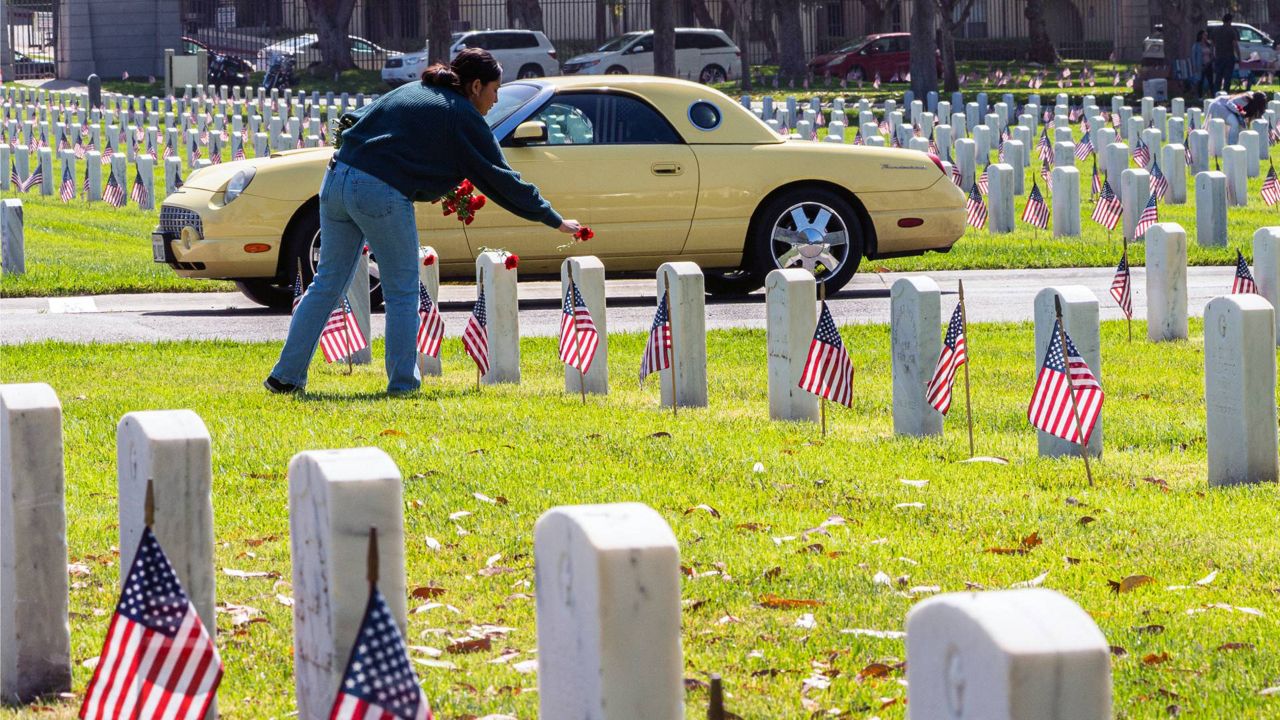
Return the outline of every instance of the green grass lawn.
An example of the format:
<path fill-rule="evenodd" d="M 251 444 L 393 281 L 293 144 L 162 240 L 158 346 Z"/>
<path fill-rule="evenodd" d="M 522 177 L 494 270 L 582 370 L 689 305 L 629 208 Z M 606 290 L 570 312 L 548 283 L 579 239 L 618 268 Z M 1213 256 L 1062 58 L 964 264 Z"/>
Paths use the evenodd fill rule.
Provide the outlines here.
<path fill-rule="evenodd" d="M 747 718 L 810 718 L 804 703 L 852 717 L 904 718 L 903 642 L 843 630 L 900 631 L 908 609 L 935 585 L 943 592 L 1004 588 L 1039 577 L 1089 611 L 1114 648 L 1115 718 L 1165 718 L 1170 705 L 1195 718 L 1259 718 L 1280 715 L 1280 696 L 1259 693 L 1280 684 L 1280 485 L 1208 489 L 1204 432 L 1202 324 L 1193 319 L 1190 342 L 1127 344 L 1123 323 L 1102 326 L 1105 456 L 1093 465 L 1097 486 L 1087 486 L 1079 459 L 1039 460 L 1025 413 L 1036 365 L 1030 324 L 972 326 L 970 333 L 978 453 L 1009 458 L 1009 465 L 957 464 L 968 455 L 960 399 L 940 439 L 893 437 L 887 325 L 843 328 L 856 368 L 854 407 L 829 407 L 830 435 L 821 439 L 815 426 L 767 420 L 764 331 L 719 331 L 708 334 L 710 407 L 672 415 L 657 408 L 657 389 L 633 381 L 644 335 L 612 336 L 613 395 L 587 401 L 563 394 L 553 338 L 523 340 L 523 385 L 474 389 L 473 369 L 455 340 L 445 344 L 445 378 L 428 380 L 419 397 L 385 398 L 380 342 L 373 347 L 377 364 L 345 377 L 340 368 L 316 365 L 306 398 L 270 396 L 259 385 L 279 351 L 279 344 L 163 343 L 152 345 L 27 344 L 0 354 L 0 383 L 48 381 L 63 401 L 71 561 L 88 569 L 74 576 L 71 600 L 75 689 L 82 693 L 92 671 L 81 663 L 97 655 L 115 599 L 117 527 L 114 429 L 124 412 L 189 407 L 200 414 L 212 434 L 218 604 L 247 606 L 260 622 L 238 624 L 231 612 L 219 615 L 219 644 L 228 669 L 218 702 L 224 718 L 284 717 L 292 711 L 291 612 L 276 596 L 290 596 L 286 466 L 299 450 L 375 445 L 387 451 L 404 474 L 408 587 L 439 586 L 448 605 L 410 615 L 409 643 L 438 649 L 457 668 L 417 667 L 440 718 L 537 714 L 536 678 L 513 667 L 536 656 L 532 527 L 539 514 L 558 504 L 640 501 L 655 507 L 673 527 L 682 551 L 685 677 L 723 673 L 734 711 Z M 460 655 L 445 650 L 452 640 L 481 623 L 512 627 L 489 651 Z M 765 595 L 822 603 L 813 607 L 770 609 L 761 603 Z M 1139 574 L 1154 580 L 1130 592 L 1114 593 L 1109 583 Z M 705 690 L 687 694 L 687 718 L 705 716 Z M 1019 554 L 997 554 L 992 548 L 1015 548 L 1033 532 L 1044 542 Z M 817 672 L 831 679 L 829 688 L 802 693 L 802 682 Z M 71 717 L 76 701 L 50 702 L 53 717 Z M 225 569 L 278 573 L 280 578 L 237 578 Z M 886 677 L 858 675 L 873 662 L 890 666 Z M 506 573 L 481 573 L 495 553 Z M 795 627 L 805 612 L 813 612 L 816 628 Z M 1204 587 L 1186 587 L 1216 571 Z"/>
<path fill-rule="evenodd" d="M 0 297 L 55 296 L 110 293 L 227 291 L 234 288 L 230 282 L 180 279 L 166 266 L 152 263 L 149 239 L 158 213 L 138 211 L 132 204 L 119 210 L 98 202 L 88 206 L 82 196 L 72 203 L 63 203 L 55 196 L 43 197 L 35 190 L 21 197 L 25 205 L 27 275 L 0 275 Z M 1019 221 L 1017 231 L 1002 236 L 970 228 L 951 252 L 864 263 L 864 268 L 902 271 L 999 268 L 1030 268 L 1104 266 L 1118 263 L 1120 240 L 1089 219 L 1094 204 L 1090 198 L 1090 160 L 1079 162 L 1082 205 L 1082 237 L 1058 240 Z M 1259 227 L 1280 224 L 1280 206 L 1266 207 L 1258 193 L 1268 165 L 1262 164 L 1262 174 L 1249 180 L 1248 206 L 1228 208 L 1229 242 L 1228 248 L 1204 248 L 1195 243 L 1195 192 L 1193 178 L 1188 177 L 1188 202 L 1183 205 L 1160 205 L 1160 221 L 1180 223 L 1187 230 L 1191 265 L 1224 265 L 1233 263 L 1237 247 L 1249 257 L 1253 233 Z M 1033 178 L 1053 203 L 1040 177 L 1038 159 L 1033 159 L 1034 165 L 1026 171 L 1027 192 Z M 1144 257 L 1141 244 L 1134 245 L 1131 262 L 1142 265 Z M 1020 218 L 1026 199 L 1026 194 L 1015 198 L 1015 216 Z M 156 169 L 156 187 L 163 193 L 163 172 Z M 1272 161 L 1280 165 L 1280 145 L 1271 149 Z M 228 144 L 222 151 L 224 161 L 230 161 L 231 151 Z M 77 184 L 82 180 L 84 165 L 77 165 Z M 825 126 L 818 133 L 820 139 L 827 135 Z M 852 142 L 852 128 L 845 137 Z M 62 169 L 55 161 L 54 173 Z M 184 177 L 191 169 L 183 166 Z"/>

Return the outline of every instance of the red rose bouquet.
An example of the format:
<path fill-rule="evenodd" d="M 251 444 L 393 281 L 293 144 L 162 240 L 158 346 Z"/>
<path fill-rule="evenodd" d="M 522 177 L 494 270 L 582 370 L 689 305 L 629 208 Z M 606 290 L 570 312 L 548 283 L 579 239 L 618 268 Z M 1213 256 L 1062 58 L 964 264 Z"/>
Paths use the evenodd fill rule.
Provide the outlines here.
<path fill-rule="evenodd" d="M 458 220 L 468 225 L 474 220 L 476 212 L 486 204 L 486 198 L 477 192 L 469 180 L 464 179 L 458 186 L 434 202 L 440 202 L 443 206 L 443 215 L 448 216 L 456 213 Z"/>

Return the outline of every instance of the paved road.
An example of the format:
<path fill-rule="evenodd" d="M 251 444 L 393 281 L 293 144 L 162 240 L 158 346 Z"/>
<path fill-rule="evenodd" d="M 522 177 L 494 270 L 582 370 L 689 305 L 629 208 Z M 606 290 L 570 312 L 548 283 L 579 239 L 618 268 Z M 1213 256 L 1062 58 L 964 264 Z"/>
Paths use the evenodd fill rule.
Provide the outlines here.
<path fill-rule="evenodd" d="M 170 293 L 162 294 L 112 295 L 77 298 L 21 298 L 0 300 L 0 345 L 52 339 L 79 342 L 113 342 L 188 339 L 277 340 L 284 338 L 290 317 L 258 307 L 237 293 Z M 983 270 L 928 273 L 944 290 L 943 319 L 950 314 L 958 278 L 965 281 L 969 317 L 971 322 L 1032 320 L 1032 299 L 1041 288 L 1052 285 L 1081 284 L 1090 288 L 1101 300 L 1103 320 L 1123 317 L 1107 293 L 1114 270 L 1106 268 L 1046 270 Z M 889 286 L 903 274 L 893 273 L 861 274 L 829 303 L 840 323 L 883 323 L 889 320 Z M 653 280 L 612 280 L 608 285 L 610 331 L 646 331 L 652 319 L 655 297 Z M 559 283 L 540 281 L 520 284 L 521 329 L 523 335 L 553 335 L 558 331 Z M 766 321 L 763 291 L 735 301 L 708 301 L 707 328 L 763 327 Z M 1208 299 L 1230 290 L 1233 272 L 1232 267 L 1194 267 L 1189 272 L 1189 311 L 1200 316 Z M 474 301 L 474 288 L 462 284 L 444 287 L 441 298 L 448 335 L 459 335 Z M 1134 268 L 1134 317 L 1145 318 L 1145 274 L 1143 268 Z M 382 319 L 374 318 L 374 335 L 382 335 Z"/>

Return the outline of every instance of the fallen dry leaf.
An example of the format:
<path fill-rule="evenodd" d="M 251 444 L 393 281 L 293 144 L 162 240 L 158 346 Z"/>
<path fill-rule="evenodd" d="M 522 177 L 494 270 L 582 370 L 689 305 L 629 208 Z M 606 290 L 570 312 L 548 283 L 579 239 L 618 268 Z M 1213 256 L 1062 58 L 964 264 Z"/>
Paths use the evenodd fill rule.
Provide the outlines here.
<path fill-rule="evenodd" d="M 475 638 L 469 638 L 457 641 L 446 647 L 447 652 L 455 654 L 461 654 L 484 651 L 490 650 L 492 644 L 490 638 L 486 636 Z"/>
<path fill-rule="evenodd" d="M 426 535 L 425 539 L 425 543 L 428 549 L 435 551 L 438 551 L 442 549 L 442 545 L 439 541 L 432 537 Z"/>
<path fill-rule="evenodd" d="M 865 666 L 858 672 L 857 677 L 860 681 L 872 678 L 887 677 L 892 669 L 884 663 L 874 662 Z"/>
<path fill-rule="evenodd" d="M 91 574 L 91 569 L 88 565 L 81 563 L 71 563 L 67 565 L 68 575 L 71 576 L 85 576 Z"/>
<path fill-rule="evenodd" d="M 385 436 L 406 437 L 407 433 L 403 431 L 396 429 L 389 428 L 383 430 L 378 434 L 381 436 Z"/>
<path fill-rule="evenodd" d="M 1130 592 L 1145 585 L 1154 583 L 1154 579 L 1146 575 L 1131 575 L 1118 582 L 1109 580 L 1108 583 L 1112 591 L 1117 594 Z"/>
<path fill-rule="evenodd" d="M 1162 652 L 1158 654 L 1152 653 L 1143 656 L 1142 660 L 1145 665 L 1156 665 L 1161 664 L 1169 660 L 1171 656 L 1166 652 Z"/>
<path fill-rule="evenodd" d="M 1228 642 L 1220 645 L 1215 649 L 1218 651 L 1243 650 L 1254 650 L 1256 646 L 1250 643 L 1238 642 Z"/>
<path fill-rule="evenodd" d="M 449 519 L 454 521 L 473 515 L 470 511 L 463 510 L 454 512 L 449 515 Z"/>
<path fill-rule="evenodd" d="M 1133 630 L 1138 633 L 1143 634 L 1156 634 L 1163 633 L 1165 629 L 1164 625 L 1154 624 L 1144 626 L 1134 627 Z"/>
<path fill-rule="evenodd" d="M 430 585 L 432 586 L 423 586 L 415 588 L 411 593 L 411 597 L 418 599 L 429 599 L 437 597 L 446 593 L 446 589 L 438 586 Z"/>
<path fill-rule="evenodd" d="M 651 434 L 649 437 L 652 438 L 670 438 L 672 433 L 665 431 L 659 431 Z"/>
<path fill-rule="evenodd" d="M 771 609 L 787 609 L 805 607 L 816 607 L 821 606 L 825 603 L 821 601 L 809 599 L 799 599 L 785 598 L 771 594 L 766 594 L 761 597 L 759 602 L 763 607 Z"/>
<path fill-rule="evenodd" d="M 532 659 L 514 663 L 511 667 L 517 672 L 523 674 L 532 674 L 537 672 L 538 664 L 537 659 Z"/>
<path fill-rule="evenodd" d="M 1121 646 L 1111 645 L 1109 648 L 1112 655 L 1122 658 L 1128 656 L 1128 651 Z"/>
<path fill-rule="evenodd" d="M 1218 570 L 1213 570 L 1206 576 L 1194 582 L 1194 584 L 1198 586 L 1206 586 L 1212 583 L 1216 578 L 1218 574 Z"/>

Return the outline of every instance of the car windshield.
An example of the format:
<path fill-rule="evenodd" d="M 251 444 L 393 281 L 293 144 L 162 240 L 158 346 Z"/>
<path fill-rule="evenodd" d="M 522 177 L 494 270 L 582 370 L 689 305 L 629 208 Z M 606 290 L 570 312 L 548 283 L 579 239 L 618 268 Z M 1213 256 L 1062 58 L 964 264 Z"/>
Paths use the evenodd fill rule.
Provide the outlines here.
<path fill-rule="evenodd" d="M 632 33 L 627 33 L 611 40 L 597 49 L 600 52 L 608 52 L 617 51 L 622 49 L 631 42 L 643 34 L 636 31 Z"/>
<path fill-rule="evenodd" d="M 497 101 L 485 116 L 486 121 L 492 130 L 532 99 L 539 92 L 539 86 L 527 83 L 509 83 L 499 87 Z"/>
<path fill-rule="evenodd" d="M 858 49 L 867 42 L 865 37 L 859 37 L 844 44 L 831 52 L 834 53 L 845 53 L 852 52 Z"/>

